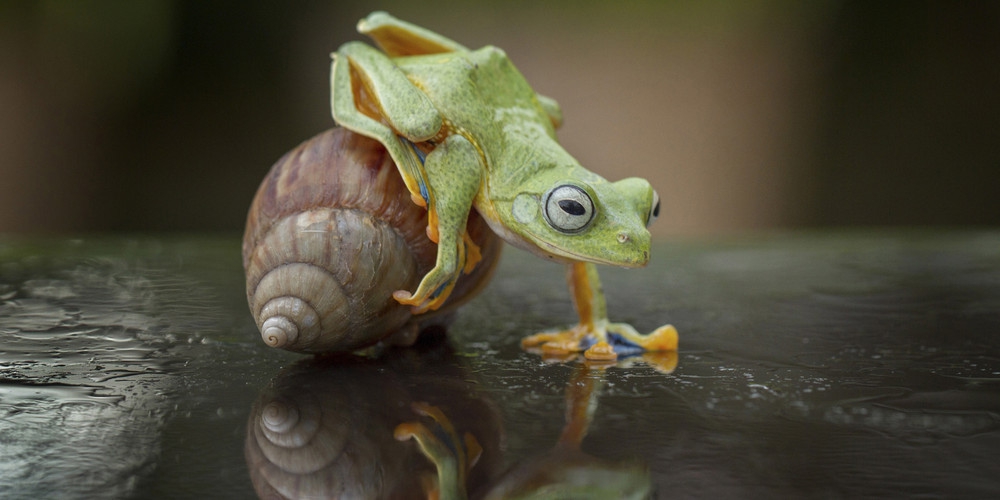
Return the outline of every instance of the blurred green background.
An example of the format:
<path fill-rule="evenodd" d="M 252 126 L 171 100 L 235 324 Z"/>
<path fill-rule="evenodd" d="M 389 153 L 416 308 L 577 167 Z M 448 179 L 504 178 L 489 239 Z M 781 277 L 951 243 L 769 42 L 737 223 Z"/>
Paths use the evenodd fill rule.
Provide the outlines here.
<path fill-rule="evenodd" d="M 654 228 L 657 235 L 704 235 L 778 228 L 889 225 L 996 226 L 1000 211 L 1000 2 L 753 1 L 713 2 L 492 1 L 426 2 L 66 0 L 0 3 L 0 232 L 40 232 L 241 230 L 255 188 L 275 160 L 298 143 L 333 125 L 328 108 L 329 53 L 356 35 L 353 25 L 370 10 L 383 9 L 473 47 L 491 44 L 503 47 L 537 90 L 559 100 L 566 118 L 560 140 L 585 165 L 612 180 L 634 175 L 648 177 L 663 199 L 663 214 Z"/>

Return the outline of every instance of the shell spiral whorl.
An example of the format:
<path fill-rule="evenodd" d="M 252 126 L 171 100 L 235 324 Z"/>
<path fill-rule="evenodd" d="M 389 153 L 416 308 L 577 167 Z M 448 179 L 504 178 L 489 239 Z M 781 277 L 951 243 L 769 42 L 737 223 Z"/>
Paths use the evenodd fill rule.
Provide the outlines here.
<path fill-rule="evenodd" d="M 391 298 L 395 290 L 414 290 L 424 274 L 435 264 L 437 246 L 426 237 L 426 210 L 414 205 L 390 156 L 378 142 L 337 127 L 308 140 L 279 159 L 262 183 L 249 210 L 243 244 L 243 261 L 246 274 L 248 302 L 264 341 L 270 346 L 301 352 L 351 351 L 375 344 L 411 321 L 411 311 Z M 449 305 L 470 297 L 489 276 L 499 256 L 500 242 L 478 215 L 470 214 L 469 233 L 483 249 L 484 262 L 471 274 L 460 279 Z"/>

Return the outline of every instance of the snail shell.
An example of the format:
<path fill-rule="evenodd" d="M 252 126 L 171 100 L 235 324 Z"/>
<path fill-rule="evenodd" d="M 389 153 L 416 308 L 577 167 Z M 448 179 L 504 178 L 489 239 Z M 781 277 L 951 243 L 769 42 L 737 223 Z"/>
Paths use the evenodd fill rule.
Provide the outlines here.
<path fill-rule="evenodd" d="M 384 341 L 388 343 L 412 343 L 421 324 L 429 315 L 413 316 L 409 307 L 400 305 L 391 297 L 394 290 L 415 290 L 422 277 L 435 265 L 437 246 L 426 237 L 427 211 L 414 204 L 389 154 L 379 142 L 340 128 L 333 128 L 305 142 L 278 160 L 261 184 L 249 210 L 243 244 L 243 257 L 249 306 L 264 340 L 270 346 L 301 352 L 353 351 Z M 487 282 L 499 258 L 501 242 L 474 210 L 469 217 L 467 231 L 482 250 L 483 260 L 472 273 L 461 277 L 447 303 L 437 313 L 447 312 L 474 295 Z"/>

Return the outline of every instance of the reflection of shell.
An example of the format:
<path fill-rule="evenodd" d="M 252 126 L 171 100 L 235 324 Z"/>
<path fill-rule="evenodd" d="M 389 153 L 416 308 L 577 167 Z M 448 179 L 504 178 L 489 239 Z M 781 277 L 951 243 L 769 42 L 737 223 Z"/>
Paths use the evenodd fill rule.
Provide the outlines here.
<path fill-rule="evenodd" d="M 319 466 L 333 462 L 343 450 L 345 437 L 349 431 L 341 426 L 332 426 L 335 422 L 321 420 L 322 411 L 315 402 L 308 399 L 304 401 L 284 401 L 277 399 L 266 404 L 261 411 L 260 424 L 254 427 L 256 441 L 261 447 L 262 453 L 273 463 L 282 463 L 285 470 L 299 474 L 315 472 Z"/>
<path fill-rule="evenodd" d="M 372 497 L 381 485 L 371 479 L 379 475 L 372 473 L 378 457 L 365 455 L 365 450 L 371 447 L 354 443 L 347 449 L 347 441 L 353 430 L 348 426 L 352 423 L 323 414 L 336 412 L 334 408 L 324 408 L 310 393 L 301 398 L 292 399 L 282 396 L 255 407 L 248 430 L 246 454 L 250 466 L 256 473 L 253 477 L 255 487 L 263 499 L 272 496 L 283 498 Z M 366 467 L 358 467 L 356 461 L 372 463 Z"/>
<path fill-rule="evenodd" d="M 426 401 L 443 409 L 456 428 L 473 434 L 484 448 L 483 455 L 469 476 L 470 485 L 482 484 L 495 475 L 500 465 L 498 434 L 500 425 L 495 409 L 485 401 L 469 395 L 475 393 L 466 376 L 451 363 L 438 365 L 405 350 L 406 355 L 378 362 L 339 359 L 335 361 L 303 360 L 281 374 L 262 392 L 251 411 L 247 431 L 245 454 L 254 488 L 262 498 L 423 498 L 422 476 L 435 474 L 435 468 L 412 441 L 397 441 L 393 434 L 396 425 L 420 418 L 410 409 L 414 401 Z"/>
<path fill-rule="evenodd" d="M 410 309 L 395 302 L 391 294 L 397 290 L 414 291 L 423 275 L 434 266 L 437 248 L 426 236 L 426 210 L 415 205 L 387 151 L 378 142 L 336 127 L 301 144 L 278 161 L 262 183 L 249 210 L 243 244 L 243 256 L 249 305 L 265 342 L 274 347 L 304 352 L 349 351 L 373 345 L 403 327 L 411 318 Z M 460 279 L 445 309 L 470 298 L 490 275 L 499 257 L 500 241 L 473 210 L 467 230 L 483 251 L 483 260 L 473 273 Z"/>

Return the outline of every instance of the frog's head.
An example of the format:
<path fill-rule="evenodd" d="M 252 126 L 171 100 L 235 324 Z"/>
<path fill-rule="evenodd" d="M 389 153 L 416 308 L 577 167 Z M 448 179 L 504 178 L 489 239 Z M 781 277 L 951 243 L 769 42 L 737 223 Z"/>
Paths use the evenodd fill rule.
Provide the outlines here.
<path fill-rule="evenodd" d="M 630 178 L 611 183 L 595 175 L 584 180 L 577 178 L 534 179 L 533 184 L 544 187 L 543 191 L 519 193 L 512 202 L 508 214 L 507 230 L 516 233 L 529 249 L 560 260 L 586 261 L 628 267 L 643 267 L 649 260 L 650 236 L 647 227 L 657 217 L 659 210 L 659 198 L 648 182 L 639 178 Z"/>

